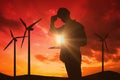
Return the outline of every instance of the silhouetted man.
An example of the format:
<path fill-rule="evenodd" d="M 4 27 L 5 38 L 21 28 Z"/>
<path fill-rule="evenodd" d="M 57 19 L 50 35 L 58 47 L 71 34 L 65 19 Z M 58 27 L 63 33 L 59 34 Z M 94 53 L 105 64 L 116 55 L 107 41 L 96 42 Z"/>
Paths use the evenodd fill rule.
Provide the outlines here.
<path fill-rule="evenodd" d="M 86 33 L 85 35 L 83 24 L 82 26 L 79 22 L 75 22 L 77 21 L 71 19 L 70 16 L 70 11 L 68 9 L 64 8 L 59 8 L 58 12 L 57 10 L 57 15 L 51 17 L 50 31 L 53 33 L 58 34 L 63 34 L 65 38 L 65 43 L 61 45 L 60 58 L 65 64 L 65 65 L 69 79 L 70 80 L 80 80 L 81 75 L 82 77 L 81 66 L 81 58 L 80 47 L 86 45 Z M 58 28 L 57 29 L 54 25 L 54 22 L 58 19 L 56 18 L 60 18 L 65 24 L 62 27 Z"/>

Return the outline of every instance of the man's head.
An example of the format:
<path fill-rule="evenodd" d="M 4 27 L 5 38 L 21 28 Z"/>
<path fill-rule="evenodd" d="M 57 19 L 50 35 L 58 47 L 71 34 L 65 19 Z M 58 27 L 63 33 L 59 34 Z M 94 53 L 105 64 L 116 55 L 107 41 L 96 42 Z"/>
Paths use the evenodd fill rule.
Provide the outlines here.
<path fill-rule="evenodd" d="M 70 18 L 70 11 L 68 9 L 64 8 L 59 8 L 57 12 L 57 17 L 61 18 L 62 21 L 65 22 Z"/>

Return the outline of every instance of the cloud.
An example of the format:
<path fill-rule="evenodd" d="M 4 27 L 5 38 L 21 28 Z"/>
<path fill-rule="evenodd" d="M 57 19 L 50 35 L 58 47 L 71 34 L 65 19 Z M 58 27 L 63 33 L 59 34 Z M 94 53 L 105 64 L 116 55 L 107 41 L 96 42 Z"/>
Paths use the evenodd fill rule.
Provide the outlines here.
<path fill-rule="evenodd" d="M 3 16 L 0 16 L 0 23 L 1 21 L 0 26 L 6 26 L 16 28 L 14 29 L 19 28 L 14 26 L 20 26 L 19 22 L 14 20 L 7 19 Z"/>
<path fill-rule="evenodd" d="M 20 28 L 21 25 L 19 21 L 14 20 L 5 18 L 4 16 L 0 15 L 0 31 L 6 34 L 7 34 L 9 29 L 16 30 L 17 31 L 21 30 L 21 26 Z"/>
<path fill-rule="evenodd" d="M 35 58 L 40 61 L 43 62 L 50 61 L 54 62 L 59 61 L 59 59 L 58 54 L 55 55 L 50 58 L 49 56 L 49 58 L 45 56 L 41 55 L 35 55 Z"/>
<path fill-rule="evenodd" d="M 47 58 L 41 55 L 37 55 L 34 57 L 40 61 L 44 62 L 45 60 L 49 60 Z"/>

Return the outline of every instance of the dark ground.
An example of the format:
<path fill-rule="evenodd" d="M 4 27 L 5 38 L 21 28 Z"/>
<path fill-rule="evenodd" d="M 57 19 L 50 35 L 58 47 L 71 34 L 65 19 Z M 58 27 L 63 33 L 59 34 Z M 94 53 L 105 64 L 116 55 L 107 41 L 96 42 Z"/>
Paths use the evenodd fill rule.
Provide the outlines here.
<path fill-rule="evenodd" d="M 29 78 L 27 75 L 17 76 L 16 78 L 2 74 L 1 72 L 0 74 L 0 80 L 69 80 L 67 78 L 59 77 L 53 77 L 43 76 L 31 75 Z M 83 77 L 82 78 L 81 80 L 120 80 L 120 73 L 110 71 L 106 71 L 102 73 L 103 72 L 101 72 L 94 74 Z"/>

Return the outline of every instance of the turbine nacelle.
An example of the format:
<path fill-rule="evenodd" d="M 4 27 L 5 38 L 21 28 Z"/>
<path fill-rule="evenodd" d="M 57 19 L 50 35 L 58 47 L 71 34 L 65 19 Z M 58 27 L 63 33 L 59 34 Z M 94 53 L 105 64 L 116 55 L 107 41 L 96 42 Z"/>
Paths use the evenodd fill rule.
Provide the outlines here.
<path fill-rule="evenodd" d="M 29 26 L 26 30 L 34 31 L 32 30 L 34 30 L 31 26 L 29 29 Z"/>
<path fill-rule="evenodd" d="M 17 41 L 17 39 L 15 38 L 12 39 L 15 41 Z"/>

